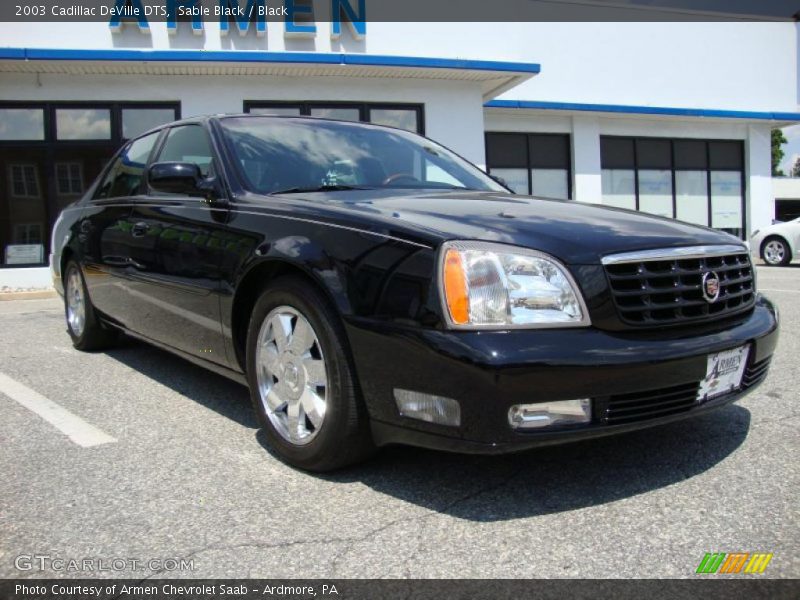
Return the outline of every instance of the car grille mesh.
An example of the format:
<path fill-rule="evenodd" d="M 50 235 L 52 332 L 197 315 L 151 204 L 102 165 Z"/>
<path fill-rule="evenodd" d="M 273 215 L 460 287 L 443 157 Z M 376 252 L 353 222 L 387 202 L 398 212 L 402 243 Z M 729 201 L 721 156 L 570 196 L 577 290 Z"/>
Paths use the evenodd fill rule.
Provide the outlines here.
<path fill-rule="evenodd" d="M 748 389 L 757 385 L 765 379 L 770 365 L 771 357 L 770 357 L 748 366 L 744 374 L 741 385 L 742 389 Z"/>
<path fill-rule="evenodd" d="M 696 400 L 700 382 L 696 382 L 662 389 L 616 395 L 595 399 L 597 406 L 596 418 L 603 424 L 615 425 L 670 416 L 689 411 L 697 406 L 701 406 Z M 758 362 L 750 363 L 746 368 L 742 379 L 740 391 L 745 391 L 761 383 L 767 376 L 771 358 L 767 358 Z"/>
<path fill-rule="evenodd" d="M 604 405 L 600 418 L 601 422 L 608 424 L 621 424 L 654 418 L 658 418 L 689 411 L 695 405 L 699 384 L 696 382 L 691 384 L 676 386 L 659 390 L 617 395 L 609 397 Z"/>
<path fill-rule="evenodd" d="M 753 271 L 749 257 L 745 252 L 721 256 L 640 261 L 609 264 L 605 266 L 615 304 L 620 318 L 625 323 L 636 326 L 653 326 L 712 320 L 742 312 L 752 307 L 755 301 Z M 710 304 L 703 296 L 703 275 L 709 272 L 715 272 L 720 280 L 719 298 Z"/>

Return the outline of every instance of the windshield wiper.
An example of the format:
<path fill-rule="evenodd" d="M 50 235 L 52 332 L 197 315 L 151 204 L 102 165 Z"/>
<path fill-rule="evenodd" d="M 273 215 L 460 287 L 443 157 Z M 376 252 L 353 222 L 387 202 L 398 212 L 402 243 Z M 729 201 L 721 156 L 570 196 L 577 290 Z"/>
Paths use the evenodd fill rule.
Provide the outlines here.
<path fill-rule="evenodd" d="M 365 186 L 342 185 L 325 185 L 314 187 L 293 187 L 281 190 L 270 192 L 269 195 L 293 194 L 300 193 L 326 192 L 335 191 L 367 190 L 373 188 Z"/>

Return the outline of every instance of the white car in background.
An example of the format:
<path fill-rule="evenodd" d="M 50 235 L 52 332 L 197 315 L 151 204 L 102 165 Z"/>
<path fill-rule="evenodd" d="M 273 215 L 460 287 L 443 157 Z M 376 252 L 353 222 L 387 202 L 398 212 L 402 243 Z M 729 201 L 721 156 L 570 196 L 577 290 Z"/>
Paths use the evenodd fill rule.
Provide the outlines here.
<path fill-rule="evenodd" d="M 766 264 L 774 266 L 784 266 L 789 264 L 793 257 L 800 257 L 800 218 L 787 222 L 774 224 L 754 232 L 751 238 L 751 245 L 752 253 L 763 259 Z"/>

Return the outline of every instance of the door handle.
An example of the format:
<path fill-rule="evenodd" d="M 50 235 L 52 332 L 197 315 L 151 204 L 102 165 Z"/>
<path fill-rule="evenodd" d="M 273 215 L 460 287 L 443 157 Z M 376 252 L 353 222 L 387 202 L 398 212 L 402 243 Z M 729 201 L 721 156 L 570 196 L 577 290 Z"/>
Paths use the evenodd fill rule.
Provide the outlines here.
<path fill-rule="evenodd" d="M 147 234 L 150 228 L 149 224 L 145 222 L 139 222 L 134 224 L 131 230 L 132 237 L 141 237 Z"/>

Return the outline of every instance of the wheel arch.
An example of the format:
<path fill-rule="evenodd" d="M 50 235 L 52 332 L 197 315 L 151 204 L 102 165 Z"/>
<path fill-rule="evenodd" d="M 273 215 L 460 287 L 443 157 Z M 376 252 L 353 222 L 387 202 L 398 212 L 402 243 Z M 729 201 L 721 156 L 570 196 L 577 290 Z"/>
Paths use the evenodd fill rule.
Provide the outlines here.
<path fill-rule="evenodd" d="M 297 276 L 313 286 L 325 296 L 340 317 L 347 308 L 348 304 L 341 296 L 337 297 L 323 279 L 308 269 L 298 264 L 282 258 L 269 258 L 252 265 L 240 279 L 236 287 L 231 306 L 230 320 L 231 326 L 231 339 L 237 364 L 242 370 L 246 372 L 246 349 L 247 331 L 252 311 L 263 289 L 271 282 L 279 278 L 287 276 Z"/>
<path fill-rule="evenodd" d="M 67 246 L 62 250 L 59 265 L 59 276 L 63 283 L 64 280 L 66 267 L 67 264 L 76 254 L 75 250 Z"/>

